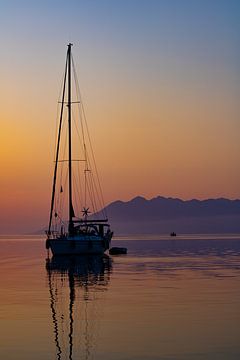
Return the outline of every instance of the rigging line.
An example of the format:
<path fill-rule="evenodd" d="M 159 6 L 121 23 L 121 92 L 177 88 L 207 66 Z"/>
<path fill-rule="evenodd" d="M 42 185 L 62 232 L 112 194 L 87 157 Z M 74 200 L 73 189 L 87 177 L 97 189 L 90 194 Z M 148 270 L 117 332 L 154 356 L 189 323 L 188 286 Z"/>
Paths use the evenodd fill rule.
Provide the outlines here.
<path fill-rule="evenodd" d="M 65 135 L 65 137 L 63 145 L 63 149 L 61 149 L 63 152 L 63 157 L 65 157 L 67 144 L 67 133 L 66 128 L 67 124 L 66 119 L 67 116 L 65 112 L 65 116 L 63 120 L 63 129 L 62 131 Z M 63 196 L 60 196 L 60 193 L 56 193 L 58 194 L 56 201 L 55 211 L 58 213 L 59 211 L 61 214 L 62 210 L 61 201 L 63 198 Z M 63 164 L 61 164 L 60 169 L 60 175 L 57 182 L 58 182 L 57 188 L 60 189 L 62 185 L 63 173 L 65 168 L 64 168 Z M 66 187 L 66 179 L 67 173 L 65 176 L 64 190 Z M 65 129 L 64 128 L 65 125 Z M 65 132 L 63 131 L 65 130 Z M 60 198 L 60 202 L 59 200 Z M 64 194 L 65 196 L 65 193 Z"/>
<path fill-rule="evenodd" d="M 80 208 L 83 208 L 82 200 L 83 198 L 83 191 L 81 181 L 80 168 L 80 164 L 76 164 L 78 165 L 77 168 L 77 173 L 79 188 L 79 200 Z"/>
<path fill-rule="evenodd" d="M 63 111 L 63 105 L 62 103 L 61 108 L 59 124 L 58 139 L 57 143 L 56 156 L 55 160 L 56 160 L 54 171 L 53 185 L 52 189 L 52 193 L 51 206 L 49 220 L 48 233 L 50 234 L 51 229 L 52 215 L 53 211 L 55 194 L 55 190 L 57 174 L 57 163 L 59 154 L 60 140 L 62 123 Z M 67 68 L 67 57 L 66 60 L 65 69 L 64 80 L 62 96 L 62 101 L 64 101 L 65 95 L 66 82 Z"/>
<path fill-rule="evenodd" d="M 58 123 L 59 115 L 60 109 L 59 111 L 59 106 L 57 106 L 56 112 L 55 127 L 55 136 L 54 147 L 53 162 L 55 159 L 55 155 L 57 150 L 57 146 L 58 132 Z"/>
<path fill-rule="evenodd" d="M 62 209 L 64 209 L 64 205 L 67 201 L 67 191 L 64 190 L 67 189 L 67 185 L 68 175 L 67 170 L 66 168 L 65 176 L 64 185 L 64 189 L 62 194 L 63 196 L 62 195 L 61 211 L 61 215 L 64 219 L 65 214 L 62 214 Z"/>
<path fill-rule="evenodd" d="M 82 137 L 82 142 L 78 129 L 77 125 L 76 123 L 77 132 L 80 142 L 82 145 L 82 150 L 86 161 L 87 161 L 86 152 L 86 148 L 85 133 L 82 116 L 82 113 L 80 103 L 78 106 L 78 111 L 79 115 L 80 125 Z M 74 73 L 75 86 L 76 88 L 77 97 L 79 97 L 77 83 L 77 77 L 75 67 L 73 67 Z M 88 168 L 88 165 L 85 167 Z"/>
<path fill-rule="evenodd" d="M 102 200 L 100 194 L 100 190 L 98 186 L 98 183 L 96 183 L 94 174 L 91 170 L 91 173 L 89 177 L 89 179 L 91 186 L 91 191 L 94 201 L 96 209 L 101 212 L 101 213 L 105 215 L 104 208 L 104 203 L 103 205 Z"/>
<path fill-rule="evenodd" d="M 60 165 L 60 175 L 57 182 L 58 184 L 58 189 L 60 189 L 61 188 L 64 168 L 63 163 L 60 163 L 61 167 Z M 66 147 L 67 139 L 67 133 L 65 133 L 65 139 L 64 152 L 63 156 L 65 156 Z M 56 202 L 56 207 L 58 211 L 59 205 L 59 201 L 60 193 L 57 193 L 58 195 Z M 58 162 L 59 164 L 59 161 Z"/>
<path fill-rule="evenodd" d="M 54 209 L 55 213 L 58 212 L 59 206 L 60 196 L 58 190 L 55 197 L 54 205 Z M 58 183 L 56 187 L 59 188 L 59 184 Z M 61 165 L 61 170 L 60 170 L 62 173 L 62 167 Z M 60 180 L 56 181 L 59 182 L 59 181 Z"/>
<path fill-rule="evenodd" d="M 82 200 L 83 198 L 83 194 L 82 183 L 81 178 L 82 178 L 80 174 L 80 171 L 82 167 L 80 163 L 77 163 L 77 176 L 79 191 L 79 205 L 81 209 L 83 206 L 83 202 L 82 204 L 83 200 Z"/>
<path fill-rule="evenodd" d="M 60 222 L 64 223 L 64 221 L 62 219 L 64 218 L 64 214 L 62 212 L 63 208 L 64 210 L 64 205 L 66 202 L 66 193 L 68 193 L 64 190 L 67 188 L 67 174 L 68 176 L 66 169 L 65 170 L 65 177 L 63 185 L 63 189 L 64 189 L 63 193 L 57 195 L 61 199 L 58 202 L 58 207 L 54 209 L 56 213 L 59 214 L 59 218 L 57 218 L 56 219 L 56 226 L 60 226 L 59 225 L 59 219 L 60 217 L 62 221 Z M 56 229 L 57 231 L 57 228 Z"/>
<path fill-rule="evenodd" d="M 80 166 L 77 166 L 77 170 L 76 174 L 78 187 L 77 186 L 78 192 L 78 197 L 79 207 L 80 209 L 78 210 L 82 211 L 80 210 L 84 207 L 83 202 L 83 192 L 81 180 L 80 170 Z M 78 213 L 80 214 L 80 212 Z"/>
<path fill-rule="evenodd" d="M 77 98 L 79 101 L 78 106 L 80 117 L 80 122 L 82 133 L 83 139 L 83 143 L 85 143 L 85 135 L 84 131 L 82 118 L 81 113 L 81 106 L 82 102 L 80 90 L 79 86 L 78 81 L 76 70 L 73 58 L 72 59 L 72 65 L 74 77 L 75 86 Z"/>
<path fill-rule="evenodd" d="M 83 105 L 82 106 L 84 117 L 85 124 L 88 136 L 91 152 L 92 157 L 93 161 L 94 169 L 95 171 L 98 184 L 99 191 L 101 196 L 101 200 L 104 207 L 104 202 L 102 190 L 100 181 L 97 167 L 94 154 L 93 147 L 91 141 L 90 134 L 88 128 L 88 127 L 84 110 Z"/>
<path fill-rule="evenodd" d="M 101 196 L 99 196 L 100 190 L 98 184 L 97 182 L 96 184 L 95 178 L 92 172 L 91 180 L 93 184 L 92 183 L 93 189 L 93 193 L 96 194 L 97 201 L 99 205 L 100 206 L 99 211 L 101 211 L 102 214 L 107 215 L 106 213 L 107 212 L 103 210 L 105 207 L 104 203 L 102 201 Z M 89 160 L 90 162 L 90 159 Z"/>
<path fill-rule="evenodd" d="M 80 124 L 81 128 L 83 141 L 84 151 L 84 156 L 86 160 L 86 165 L 84 174 L 85 180 L 85 185 L 84 198 L 85 206 L 86 208 L 87 200 L 87 172 L 89 169 L 90 168 L 91 170 L 91 162 L 89 157 L 87 153 L 86 147 L 85 134 L 82 117 L 81 114 L 82 114 L 80 105 L 78 106 L 79 110 L 80 120 Z M 80 92 L 77 79 L 76 70 L 73 62 L 74 77 L 76 90 L 77 96 L 79 98 L 81 98 Z M 75 121 L 75 127 L 76 125 L 77 133 L 80 140 L 80 134 L 79 136 L 78 128 Z M 89 195 L 90 199 L 94 194 L 90 195 L 91 192 L 88 188 Z M 94 203 L 91 200 L 92 204 Z M 94 204 L 93 207 L 94 208 L 95 208 Z"/>
<path fill-rule="evenodd" d="M 90 148 L 92 157 L 97 180 L 97 185 L 94 178 L 94 180 L 96 193 L 100 206 L 102 209 L 102 213 L 103 215 L 104 213 L 107 218 L 107 213 L 103 196 L 103 194 L 100 181 L 98 172 L 95 159 L 93 148 L 91 141 L 90 135 L 86 118 L 86 116 L 82 100 L 81 100 L 79 105 L 78 103 L 78 105 L 80 116 L 82 131 L 84 134 L 84 130 L 82 116 L 83 116 L 86 129 L 88 137 L 88 141 L 90 145 Z M 73 60 L 73 67 L 74 77 L 77 95 L 78 98 L 81 99 L 80 87 L 79 86 L 77 77 L 76 73 L 76 69 Z M 90 165 L 90 157 L 88 160 Z"/>
<path fill-rule="evenodd" d="M 67 115 L 65 112 L 64 123 L 65 128 L 62 130 L 64 130 L 63 133 L 65 130 L 65 137 L 62 152 L 63 150 L 63 158 L 65 158 L 65 156 L 67 149 L 66 151 L 67 147 L 67 137 L 68 139 L 67 130 Z"/>
<path fill-rule="evenodd" d="M 93 208 L 94 214 L 97 210 L 97 204 L 95 194 L 94 189 L 92 185 L 92 178 L 93 178 L 92 174 L 90 174 L 89 179 L 89 184 L 92 200 L 93 204 Z"/>
<path fill-rule="evenodd" d="M 98 194 L 95 189 L 94 184 L 94 179 L 92 176 L 91 181 L 92 192 L 94 193 L 94 199 L 96 208 L 96 212 L 103 214 L 101 202 L 99 200 Z M 96 197 L 95 195 L 96 193 Z M 103 217 L 105 217 L 104 215 Z"/>
<path fill-rule="evenodd" d="M 87 133 L 91 151 L 93 159 L 94 165 L 95 170 L 99 188 L 101 198 L 102 202 L 103 208 L 105 208 L 105 203 L 101 186 L 98 172 L 95 159 L 93 148 L 91 140 L 88 126 L 86 118 L 85 110 L 83 104 L 79 85 L 76 73 L 76 70 L 75 65 L 73 60 L 72 58 L 74 77 L 77 95 L 80 100 L 80 104 L 78 105 L 79 107 L 81 106 L 83 117 L 84 120 Z"/>
<path fill-rule="evenodd" d="M 59 102 L 61 95 L 61 94 L 63 87 L 65 75 L 65 71 L 62 76 L 61 82 L 60 83 L 58 99 L 57 107 L 56 112 L 55 129 L 55 141 L 54 154 L 56 153 L 57 147 L 57 138 L 58 128 L 57 124 L 58 122 L 59 114 L 61 107 L 59 106 Z"/>
<path fill-rule="evenodd" d="M 85 162 L 84 179 L 84 196 L 85 194 L 84 201 L 85 202 L 84 207 L 88 206 L 87 205 L 87 172 L 89 171 L 87 157 L 86 149 L 86 145 L 84 143 L 84 157 L 86 161 Z"/>
<path fill-rule="evenodd" d="M 99 190 L 95 180 L 94 176 L 91 176 L 91 180 L 92 184 L 91 185 L 93 189 L 93 193 L 97 195 L 96 196 L 97 200 L 95 200 L 99 203 L 100 209 L 99 209 L 103 214 L 105 213 L 103 209 L 104 209 L 104 204 L 102 204 L 101 199 L 101 197 L 99 195 Z"/>
<path fill-rule="evenodd" d="M 63 158 L 65 158 L 67 143 L 67 132 L 65 127 L 65 136 L 63 148 Z M 63 185 L 62 184 L 61 185 L 63 173 L 63 165 L 62 163 L 61 170 L 59 179 L 60 183 L 59 186 Z M 66 117 L 66 114 L 65 113 L 64 123 L 67 127 Z"/>
<path fill-rule="evenodd" d="M 91 178 L 94 184 L 94 186 L 92 186 L 92 190 L 95 189 L 95 191 L 91 191 L 95 199 L 95 193 L 96 191 L 97 198 L 98 204 L 99 202 L 100 208 L 104 208 L 104 203 L 102 201 L 101 197 L 99 196 L 100 190 L 97 186 L 93 175 L 91 163 L 91 160 L 88 153 L 86 147 L 85 150 L 85 155 L 87 163 L 87 165 L 85 170 L 91 170 Z M 96 200 L 94 200 L 95 204 L 96 209 L 97 208 L 96 201 Z M 86 180 L 87 182 L 87 179 Z"/>
<path fill-rule="evenodd" d="M 90 179 L 89 181 L 90 174 L 88 177 L 87 175 L 87 180 L 86 184 L 89 200 L 89 204 L 90 204 L 92 208 L 92 211 L 94 214 L 95 210 L 94 201 L 92 191 L 91 193 Z"/>
<path fill-rule="evenodd" d="M 77 213 L 80 213 L 81 203 L 81 183 L 79 177 L 79 166 L 78 162 L 75 167 L 73 169 L 73 185 L 74 187 L 73 192 L 74 200 L 74 204 L 77 208 Z M 76 168 L 77 166 L 77 170 L 76 172 Z"/>
<path fill-rule="evenodd" d="M 65 155 L 65 151 L 67 139 L 66 128 L 66 113 L 64 117 L 63 116 L 62 131 L 62 137 L 65 136 L 65 139 L 63 139 L 63 145 L 61 144 L 59 151 L 59 157 L 63 156 L 61 155 L 62 151 L 64 151 L 64 157 Z M 58 172 L 61 172 L 56 180 L 56 189 L 60 189 L 60 188 L 62 184 L 63 173 L 64 169 L 63 164 L 62 164 L 58 161 L 60 168 Z M 61 199 L 60 194 L 59 192 L 56 192 L 56 197 L 54 205 L 55 207 L 55 212 L 59 212 L 59 208 L 61 207 L 59 204 L 59 199 Z"/>
<path fill-rule="evenodd" d="M 63 176 L 63 170 L 64 168 L 62 163 L 61 162 L 60 171 L 60 175 L 58 179 L 58 187 L 60 188 Z M 63 155 L 61 156 L 65 157 L 67 142 L 67 133 L 65 130 L 65 139 L 63 145 L 63 149 L 60 149 L 63 151 Z M 63 125 L 66 124 L 65 119 L 66 121 L 66 116 L 65 116 Z M 64 132 L 64 127 L 63 129 L 63 134 Z M 57 162 L 60 163 L 60 161 Z M 58 208 L 58 203 L 57 206 Z"/>
<path fill-rule="evenodd" d="M 94 211 L 95 211 L 95 209 L 93 199 L 90 194 L 91 194 L 91 192 L 88 181 L 86 183 L 86 187 L 89 194 L 89 200 Z"/>
<path fill-rule="evenodd" d="M 81 159 L 73 159 L 70 161 L 75 162 L 85 162 L 85 160 Z M 58 163 L 61 163 L 68 162 L 68 160 L 58 160 Z"/>
<path fill-rule="evenodd" d="M 73 118 L 76 131 L 80 145 L 82 149 L 83 154 L 84 152 L 84 143 L 81 138 L 78 128 L 76 120 L 74 113 L 73 114 L 72 118 L 73 116 Z"/>
<path fill-rule="evenodd" d="M 88 135 L 89 139 L 90 146 L 92 154 L 93 161 L 95 173 L 96 173 L 97 183 L 98 181 L 98 186 L 101 198 L 101 200 L 103 207 L 105 207 L 105 203 L 104 201 L 103 194 L 100 181 L 98 172 L 96 163 L 94 154 L 92 145 L 89 132 L 88 129 L 88 127 L 86 121 L 84 109 L 83 107 L 83 112 L 86 125 Z"/>
<path fill-rule="evenodd" d="M 79 101 L 71 101 L 70 103 L 72 104 L 79 103 Z M 64 102 L 64 104 L 68 104 L 70 102 Z M 63 102 L 60 101 L 57 103 L 61 104 Z"/>
<path fill-rule="evenodd" d="M 75 190 L 74 193 L 74 197 L 76 209 L 78 214 L 80 214 L 80 209 L 78 205 L 79 203 L 78 198 L 80 198 L 79 196 L 78 185 L 76 177 L 74 171 L 73 174 L 73 178 L 74 182 L 73 182 Z"/>
<path fill-rule="evenodd" d="M 76 181 L 74 172 L 72 172 L 72 180 L 73 192 L 72 197 L 74 210 L 75 216 L 79 213 L 78 201 L 77 200 L 77 194 L 76 196 L 77 190 Z"/>
<path fill-rule="evenodd" d="M 93 209 L 94 213 L 96 212 L 97 208 L 96 199 L 94 190 L 92 182 L 93 178 L 93 174 L 91 172 L 89 175 L 89 188 L 90 196 L 92 200 L 93 205 Z"/>

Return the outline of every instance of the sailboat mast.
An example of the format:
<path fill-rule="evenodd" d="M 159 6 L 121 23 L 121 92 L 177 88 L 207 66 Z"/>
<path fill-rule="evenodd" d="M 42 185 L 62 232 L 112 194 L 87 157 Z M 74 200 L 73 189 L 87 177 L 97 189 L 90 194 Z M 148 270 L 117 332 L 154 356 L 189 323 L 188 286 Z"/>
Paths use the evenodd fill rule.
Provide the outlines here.
<path fill-rule="evenodd" d="M 62 95 L 61 108 L 59 125 L 58 134 L 55 163 L 54 172 L 52 191 L 51 205 L 50 212 L 49 222 L 48 231 L 49 236 L 51 231 L 52 220 L 54 205 L 55 198 L 56 184 L 57 175 L 58 165 L 58 161 L 60 146 L 60 141 L 62 125 L 63 116 L 64 106 L 65 92 L 66 86 L 67 66 L 68 61 L 68 57 L 67 55 L 66 62 L 64 76 L 63 88 Z"/>
<path fill-rule="evenodd" d="M 68 229 L 70 234 L 73 230 L 73 222 L 74 212 L 72 202 L 72 149 L 71 128 L 71 49 L 72 45 L 70 42 L 68 45 L 68 106 L 68 122 L 69 142 L 68 141 L 69 149 L 68 165 L 69 177 L 69 227 Z"/>

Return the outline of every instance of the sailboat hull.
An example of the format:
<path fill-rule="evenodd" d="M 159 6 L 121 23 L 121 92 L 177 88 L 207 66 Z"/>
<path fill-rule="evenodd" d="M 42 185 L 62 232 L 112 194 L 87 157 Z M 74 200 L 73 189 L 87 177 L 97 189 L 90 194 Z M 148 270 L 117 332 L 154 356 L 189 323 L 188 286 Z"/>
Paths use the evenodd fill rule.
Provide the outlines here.
<path fill-rule="evenodd" d="M 88 237 L 88 239 L 74 238 L 67 238 L 48 239 L 46 243 L 46 247 L 51 249 L 53 255 L 70 255 L 93 254 L 103 254 L 108 248 L 109 250 L 110 240 L 101 238 L 102 239 Z"/>

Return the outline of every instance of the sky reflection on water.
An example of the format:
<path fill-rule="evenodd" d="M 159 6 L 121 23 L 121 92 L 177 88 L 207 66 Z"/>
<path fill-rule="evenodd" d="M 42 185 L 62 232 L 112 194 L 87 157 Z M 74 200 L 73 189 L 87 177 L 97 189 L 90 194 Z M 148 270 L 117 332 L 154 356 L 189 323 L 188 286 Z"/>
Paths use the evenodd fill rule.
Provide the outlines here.
<path fill-rule="evenodd" d="M 240 337 L 239 333 L 240 313 L 239 307 L 240 299 L 240 239 L 236 236 L 232 238 L 214 237 L 210 239 L 202 237 L 197 239 L 165 239 L 158 240 L 116 239 L 114 245 L 124 246 L 128 247 L 128 255 L 111 257 L 93 257 L 51 258 L 46 261 L 43 238 L 0 240 L 0 278 L 1 288 L 0 311 L 0 358 L 12 360 L 19 359 L 98 359 L 102 360 L 121 359 L 168 359 L 172 360 L 195 359 L 219 359 L 234 360 L 240 357 Z"/>

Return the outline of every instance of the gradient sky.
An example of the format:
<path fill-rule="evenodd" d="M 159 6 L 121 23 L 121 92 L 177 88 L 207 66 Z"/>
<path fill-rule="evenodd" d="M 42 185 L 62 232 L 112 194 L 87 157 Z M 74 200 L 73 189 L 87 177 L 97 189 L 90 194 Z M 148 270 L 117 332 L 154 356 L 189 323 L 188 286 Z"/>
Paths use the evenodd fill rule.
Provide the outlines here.
<path fill-rule="evenodd" d="M 0 0 L 0 38 L 1 42 L 0 93 L 0 162 L 1 166 L 0 187 L 0 233 L 19 232 L 44 227 L 48 217 L 53 165 L 53 154 L 56 118 L 56 110 L 66 53 L 66 45 L 70 41 L 74 44 L 73 51 L 89 125 L 92 136 L 106 203 L 118 199 L 127 200 L 137 195 L 149 198 L 159 195 L 177 197 L 185 199 L 217 197 L 240 198 L 239 136 L 240 44 L 240 2 L 232 0 L 111 0 L 25 1 Z"/>

